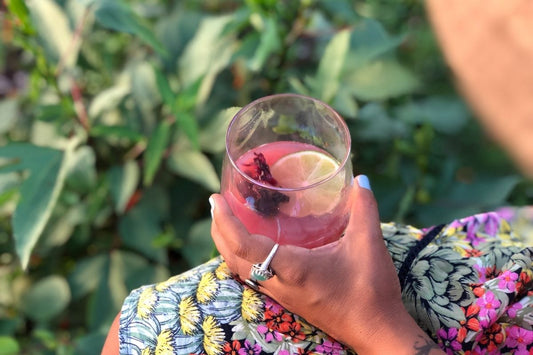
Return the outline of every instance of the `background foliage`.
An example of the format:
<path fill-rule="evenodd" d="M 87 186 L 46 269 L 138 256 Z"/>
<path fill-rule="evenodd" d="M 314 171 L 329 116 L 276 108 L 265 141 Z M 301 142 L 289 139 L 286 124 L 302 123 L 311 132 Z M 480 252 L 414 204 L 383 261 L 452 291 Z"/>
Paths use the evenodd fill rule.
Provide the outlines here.
<path fill-rule="evenodd" d="M 456 91 L 429 27 L 420 1 L 277 0 L 148 0 L 3 0 L 0 14 L 2 21 L 0 51 L 0 324 L 0 354 L 88 354 L 99 353 L 108 328 L 128 292 L 137 286 L 162 280 L 209 259 L 213 252 L 207 197 L 218 190 L 225 129 L 236 109 L 259 97 L 279 92 L 295 92 L 314 96 L 331 104 L 347 120 L 352 134 L 355 172 L 370 175 L 383 219 L 426 226 L 503 205 L 532 203 L 532 186 L 512 166 L 505 155 L 484 136 Z"/>

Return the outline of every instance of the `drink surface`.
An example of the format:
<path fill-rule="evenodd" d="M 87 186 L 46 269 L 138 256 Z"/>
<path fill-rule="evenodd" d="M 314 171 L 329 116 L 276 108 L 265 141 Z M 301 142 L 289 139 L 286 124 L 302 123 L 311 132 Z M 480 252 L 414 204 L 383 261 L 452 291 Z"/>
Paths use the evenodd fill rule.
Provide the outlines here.
<path fill-rule="evenodd" d="M 324 180 L 335 173 L 339 167 L 339 163 L 327 153 L 319 148 L 310 144 L 291 141 L 280 141 L 262 145 L 247 152 L 237 159 L 236 164 L 243 173 L 264 185 L 297 190 L 272 189 L 255 184 L 245 178 L 233 168 L 225 169 L 224 174 L 230 174 L 223 179 L 227 186 L 223 186 L 222 191 L 234 214 L 245 225 L 249 232 L 265 235 L 281 244 L 289 244 L 312 248 L 326 244 L 338 239 L 344 230 L 348 221 L 349 202 L 349 193 L 345 185 L 346 173 L 342 171 L 324 182 Z"/>

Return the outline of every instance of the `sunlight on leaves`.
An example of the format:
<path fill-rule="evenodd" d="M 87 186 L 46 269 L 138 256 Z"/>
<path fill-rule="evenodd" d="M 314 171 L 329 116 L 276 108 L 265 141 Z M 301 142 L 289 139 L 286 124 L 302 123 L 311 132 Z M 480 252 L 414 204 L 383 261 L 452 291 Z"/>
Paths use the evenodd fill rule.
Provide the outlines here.
<path fill-rule="evenodd" d="M 215 192 L 220 190 L 220 181 L 212 164 L 208 158 L 200 151 L 189 149 L 173 149 L 168 161 L 168 165 L 171 170 L 178 175 L 192 180 L 202 185 L 210 191 Z"/>
<path fill-rule="evenodd" d="M 320 62 L 314 83 L 315 85 L 313 89 L 314 96 L 319 98 L 328 103 L 331 101 L 337 92 L 339 85 L 339 79 L 346 55 L 349 47 L 350 31 L 348 30 L 342 30 L 334 36 L 328 44 L 324 52 L 324 54 Z"/>
<path fill-rule="evenodd" d="M 136 162 L 128 159 L 122 166 L 115 166 L 110 169 L 108 177 L 109 179 L 111 194 L 115 203 L 115 211 L 120 214 L 124 212 L 131 197 L 135 191 L 138 185 L 140 177 L 140 173 L 139 168 Z"/>
<path fill-rule="evenodd" d="M 20 199 L 12 218 L 16 251 L 24 268 L 28 265 L 30 254 L 47 222 L 61 190 L 66 176 L 66 170 L 73 146 L 64 151 L 21 143 L 13 143 L 0 148 L 0 157 L 15 159 L 15 164 L 0 169 L 0 173 L 11 171 L 27 170 L 30 176 L 22 183 L 20 190 Z"/>
<path fill-rule="evenodd" d="M 27 3 L 33 23 L 39 36 L 45 47 L 47 53 L 52 61 L 57 64 L 63 56 L 63 64 L 68 67 L 74 65 L 77 59 L 80 43 L 73 43 L 73 33 L 70 27 L 69 20 L 62 8 L 54 0 L 28 0 Z"/>
<path fill-rule="evenodd" d="M 372 62 L 355 71 L 347 77 L 345 82 L 355 96 L 360 99 L 365 101 L 374 100 L 381 100 L 402 95 L 412 92 L 418 88 L 420 84 L 418 79 L 411 72 L 396 61 L 388 60 L 381 60 Z"/>

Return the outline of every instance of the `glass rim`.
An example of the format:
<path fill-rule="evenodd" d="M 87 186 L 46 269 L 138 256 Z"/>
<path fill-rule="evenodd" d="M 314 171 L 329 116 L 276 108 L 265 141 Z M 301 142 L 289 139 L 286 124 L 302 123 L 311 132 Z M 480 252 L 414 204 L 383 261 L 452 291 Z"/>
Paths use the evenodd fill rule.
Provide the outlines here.
<path fill-rule="evenodd" d="M 307 190 L 321 185 L 332 179 L 340 173 L 344 169 L 346 164 L 350 158 L 351 152 L 351 138 L 349 130 L 343 118 L 329 105 L 318 99 L 304 95 L 292 93 L 284 93 L 265 96 L 257 99 L 249 103 L 243 107 L 234 115 L 229 124 L 226 133 L 225 145 L 226 155 L 234 169 L 244 178 L 253 184 L 269 190 L 284 192 L 293 192 Z M 293 188 L 288 188 L 269 185 L 256 180 L 248 175 L 239 168 L 231 155 L 228 148 L 229 138 L 229 133 L 233 125 L 241 115 L 253 106 L 259 103 L 280 97 L 287 97 L 298 98 L 313 101 L 323 106 L 333 114 L 334 119 L 342 129 L 344 131 L 346 138 L 346 154 L 333 174 L 312 184 L 301 187 Z"/>

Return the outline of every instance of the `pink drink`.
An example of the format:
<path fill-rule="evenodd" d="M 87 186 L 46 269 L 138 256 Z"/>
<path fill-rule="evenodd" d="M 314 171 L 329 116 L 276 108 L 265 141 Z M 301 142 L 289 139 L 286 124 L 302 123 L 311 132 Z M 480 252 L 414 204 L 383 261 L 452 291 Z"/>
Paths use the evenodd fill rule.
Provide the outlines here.
<path fill-rule="evenodd" d="M 311 248 L 317 247 L 338 240 L 346 227 L 349 217 L 349 191 L 342 190 L 337 204 L 327 211 L 318 215 L 310 214 L 301 217 L 284 213 L 282 204 L 289 200 L 298 198 L 298 191 L 284 190 L 282 186 L 276 186 L 282 189 L 268 189 L 270 184 L 262 181 L 257 184 L 239 174 L 235 168 L 225 169 L 223 181 L 227 186 L 222 187 L 223 194 L 234 214 L 246 227 L 250 233 L 265 235 L 281 244 L 288 244 Z M 292 153 L 306 151 L 315 151 L 331 157 L 328 153 L 310 144 L 291 141 L 279 141 L 261 145 L 247 152 L 237 159 L 235 163 L 239 170 L 252 179 L 257 178 L 257 166 L 254 162 L 261 154 L 268 166 L 272 167 L 278 160 Z M 276 176 L 272 175 L 273 183 L 276 183 Z M 311 188 L 320 190 L 320 185 Z M 298 199 L 294 203 L 298 204 Z"/>

